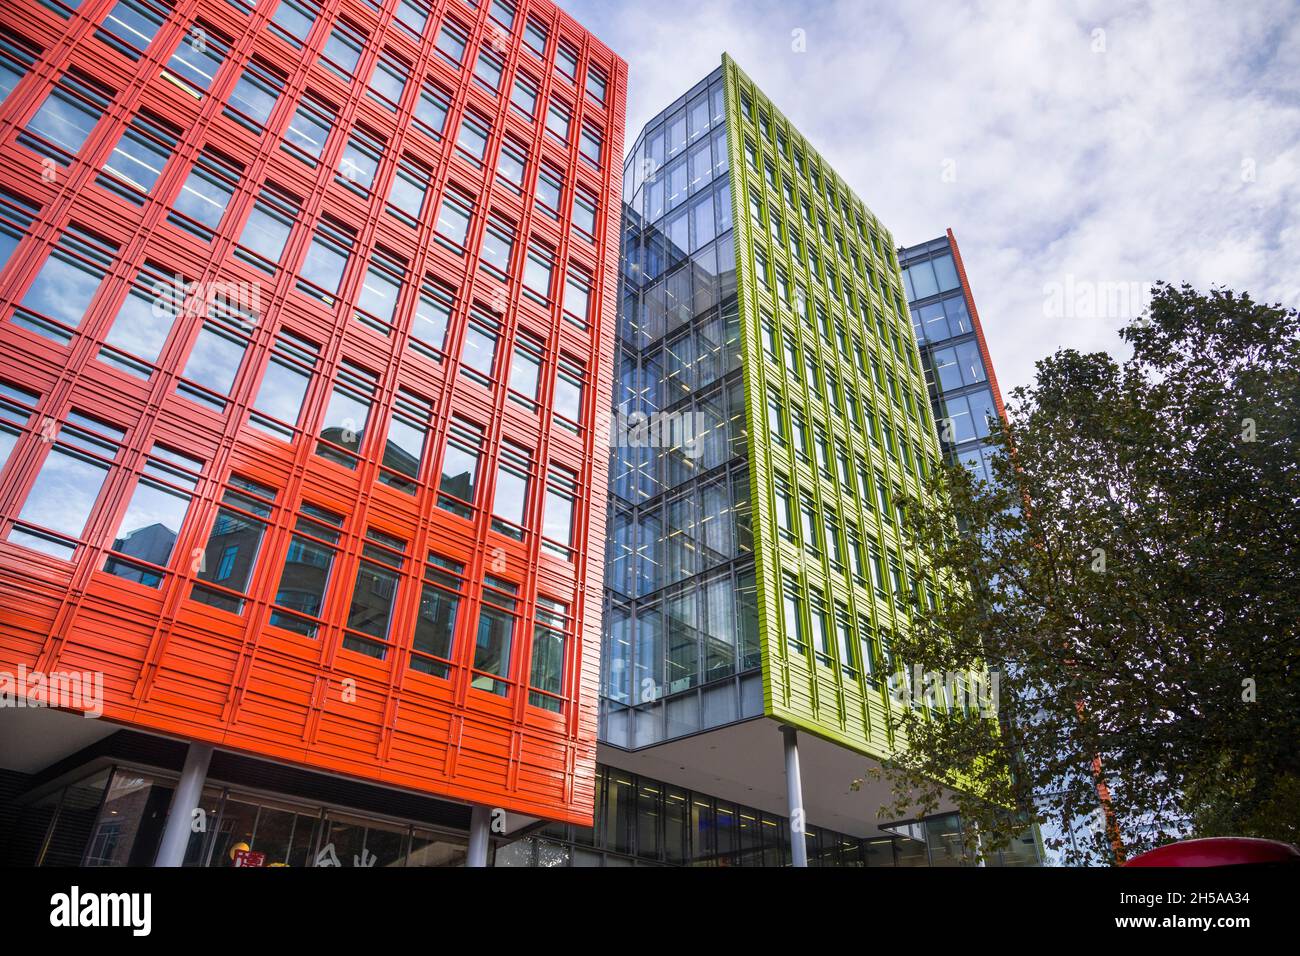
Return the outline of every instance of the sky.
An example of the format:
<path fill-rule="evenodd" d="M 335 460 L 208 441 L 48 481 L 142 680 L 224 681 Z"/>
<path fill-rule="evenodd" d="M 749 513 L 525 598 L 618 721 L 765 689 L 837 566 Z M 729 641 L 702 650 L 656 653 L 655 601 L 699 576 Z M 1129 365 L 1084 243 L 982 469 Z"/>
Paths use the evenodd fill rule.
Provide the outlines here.
<path fill-rule="evenodd" d="M 1116 331 L 1141 310 L 1150 283 L 1161 280 L 1249 291 L 1257 300 L 1300 306 L 1300 4 L 1295 0 L 1128 2 L 1085 0 L 1022 2 L 815 0 L 559 0 L 562 6 L 629 62 L 628 146 L 648 119 L 716 67 L 727 50 L 905 246 L 955 231 L 1003 392 L 1033 382 L 1034 362 L 1061 347 L 1127 353 Z"/>

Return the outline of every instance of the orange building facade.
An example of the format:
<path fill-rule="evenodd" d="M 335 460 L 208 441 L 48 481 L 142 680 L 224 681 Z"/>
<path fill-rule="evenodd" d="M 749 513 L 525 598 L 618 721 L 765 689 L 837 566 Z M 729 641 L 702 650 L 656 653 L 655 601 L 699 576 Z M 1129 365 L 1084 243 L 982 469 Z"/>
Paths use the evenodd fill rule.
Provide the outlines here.
<path fill-rule="evenodd" d="M 0 670 L 31 704 L 42 696 L 31 676 L 66 675 L 43 692 L 65 711 L 102 709 L 102 722 L 316 771 L 544 819 L 590 824 L 593 798 L 610 395 L 626 64 L 548 0 L 24 0 L 0 10 Z M 57 697 L 84 678 L 81 700 Z"/>

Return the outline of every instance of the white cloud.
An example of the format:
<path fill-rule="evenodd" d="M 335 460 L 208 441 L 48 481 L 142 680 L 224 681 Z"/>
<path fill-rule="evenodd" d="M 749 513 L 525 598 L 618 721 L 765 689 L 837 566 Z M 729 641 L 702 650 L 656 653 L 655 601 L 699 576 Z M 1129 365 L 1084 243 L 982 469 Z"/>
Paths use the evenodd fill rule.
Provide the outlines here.
<path fill-rule="evenodd" d="M 565 7 L 630 62 L 629 144 L 649 118 L 718 65 L 726 49 L 851 184 L 903 244 L 922 242 L 952 227 L 959 241 L 1003 389 L 1031 381 L 1034 361 L 1060 347 L 1123 349 L 1115 334 L 1124 318 L 1062 319 L 1045 317 L 1043 288 L 1070 275 L 1078 282 L 1190 281 L 1203 288 L 1217 282 L 1295 306 L 1300 298 L 1300 9 L 1290 0 L 1227 5 L 1207 2 L 948 2 L 866 3 L 847 0 L 797 4 L 775 0 L 663 0 L 647 4 L 607 0 L 570 0 Z M 791 51 L 791 30 L 806 30 L 807 53 Z M 941 181 L 942 163 L 956 161 L 956 182 Z M 1098 30 L 1104 30 L 1104 53 L 1096 51 Z"/>

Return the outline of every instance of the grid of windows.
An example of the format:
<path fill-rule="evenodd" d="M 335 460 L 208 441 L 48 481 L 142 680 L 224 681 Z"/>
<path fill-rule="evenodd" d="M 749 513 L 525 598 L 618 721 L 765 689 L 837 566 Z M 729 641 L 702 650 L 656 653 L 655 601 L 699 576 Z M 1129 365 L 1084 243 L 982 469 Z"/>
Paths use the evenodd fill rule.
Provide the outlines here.
<path fill-rule="evenodd" d="M 156 635 L 133 635 L 130 654 L 152 654 L 147 680 L 110 680 L 123 699 L 107 702 L 119 718 L 158 728 L 182 713 L 252 750 L 301 739 L 345 718 L 316 702 L 253 691 L 216 710 L 170 687 L 185 667 L 180 641 L 211 642 L 205 661 L 268 641 L 293 662 L 291 682 L 342 672 L 379 683 L 402 671 L 401 693 L 419 697 L 398 723 L 370 714 L 379 734 L 445 735 L 445 713 L 467 707 L 487 722 L 529 718 L 527 753 L 503 753 L 502 806 L 515 788 L 557 816 L 582 816 L 581 787 L 556 790 L 517 770 L 552 748 L 595 739 L 592 708 L 571 708 L 581 659 L 597 652 L 583 617 L 590 615 L 588 531 L 604 514 L 588 490 L 604 484 L 607 458 L 591 387 L 602 375 L 615 280 L 608 259 L 619 172 L 607 160 L 620 151 L 626 66 L 547 0 L 507 0 L 434 7 L 423 0 L 395 0 L 381 17 L 359 0 L 231 0 L 229 18 L 191 0 L 115 0 L 65 17 L 78 39 L 50 61 L 22 18 L 0 17 L 0 117 L 14 133 L 0 149 L 0 368 L 22 371 L 0 385 L 0 577 L 22 561 L 38 561 L 50 582 L 87 560 L 96 592 L 128 586 L 171 608 Z M 410 757 L 307 750 L 305 761 L 410 787 Z M 93 626 L 84 588 L 59 588 L 73 645 Z M 417 785 L 457 796 L 445 752 L 430 753 Z M 564 137 L 538 115 L 555 103 L 567 111 Z M 241 723 L 241 709 L 267 707 L 276 714 Z M 485 574 L 514 588 L 499 587 L 484 601 Z"/>

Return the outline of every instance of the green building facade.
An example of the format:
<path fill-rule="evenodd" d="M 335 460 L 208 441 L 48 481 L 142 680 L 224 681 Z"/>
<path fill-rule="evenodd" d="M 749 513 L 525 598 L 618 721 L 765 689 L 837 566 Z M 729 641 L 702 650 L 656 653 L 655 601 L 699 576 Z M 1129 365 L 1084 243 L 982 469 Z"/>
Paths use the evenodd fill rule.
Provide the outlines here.
<path fill-rule="evenodd" d="M 902 542 L 899 509 L 940 456 L 892 236 L 844 181 L 727 55 L 720 70 L 646 127 L 629 154 L 625 176 L 624 286 L 616 385 L 612 529 L 602 739 L 632 749 L 760 713 L 877 758 L 889 754 L 890 635 L 908 626 L 911 602 L 935 600 L 922 558 Z M 694 448 L 672 447 L 673 428 L 694 438 Z"/>

